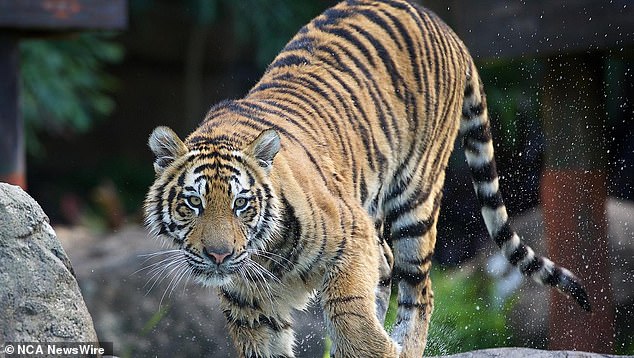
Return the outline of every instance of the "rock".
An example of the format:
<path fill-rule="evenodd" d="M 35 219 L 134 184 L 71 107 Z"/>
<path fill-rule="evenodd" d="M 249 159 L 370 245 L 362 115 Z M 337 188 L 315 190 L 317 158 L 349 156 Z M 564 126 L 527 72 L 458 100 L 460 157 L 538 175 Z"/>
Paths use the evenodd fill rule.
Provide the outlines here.
<path fill-rule="evenodd" d="M 524 348 L 494 348 L 490 349 L 480 350 L 444 356 L 441 358 L 503 358 L 507 357 L 522 358 L 602 358 L 617 357 L 619 356 L 573 351 L 548 351 Z"/>
<path fill-rule="evenodd" d="M 129 225 L 116 233 L 100 237 L 92 234 L 81 228 L 55 228 L 74 265 L 85 300 L 93 316 L 95 327 L 102 342 L 114 342 L 114 354 L 123 356 L 236 357 L 235 350 L 226 330 L 225 319 L 219 307 L 217 295 L 212 288 L 204 288 L 184 278 L 173 290 L 170 284 L 174 275 L 169 276 L 154 285 L 150 268 L 153 263 L 160 261 L 160 255 L 148 260 L 148 255 L 168 248 L 160 246 L 160 242 L 150 238 L 143 227 Z M 321 313 L 314 307 L 305 312 L 297 312 L 295 324 L 298 357 L 321 357 L 324 351 L 324 329 L 321 323 Z"/>
<path fill-rule="evenodd" d="M 40 206 L 19 187 L 0 183 L 0 344 L 7 342 L 98 342 L 90 315 L 82 298 L 71 264 Z"/>

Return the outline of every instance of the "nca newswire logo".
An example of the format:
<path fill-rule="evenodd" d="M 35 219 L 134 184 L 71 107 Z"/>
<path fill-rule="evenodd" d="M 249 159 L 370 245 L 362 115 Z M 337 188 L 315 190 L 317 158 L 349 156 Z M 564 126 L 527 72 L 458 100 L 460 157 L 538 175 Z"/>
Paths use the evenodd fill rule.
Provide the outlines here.
<path fill-rule="evenodd" d="M 107 354 L 112 354 L 112 342 L 103 342 L 99 343 L 93 342 L 51 342 L 47 343 L 31 342 L 8 342 L 0 346 L 0 358 L 3 353 L 5 358 L 14 357 L 27 357 L 31 358 L 56 356 L 57 357 L 103 357 Z"/>

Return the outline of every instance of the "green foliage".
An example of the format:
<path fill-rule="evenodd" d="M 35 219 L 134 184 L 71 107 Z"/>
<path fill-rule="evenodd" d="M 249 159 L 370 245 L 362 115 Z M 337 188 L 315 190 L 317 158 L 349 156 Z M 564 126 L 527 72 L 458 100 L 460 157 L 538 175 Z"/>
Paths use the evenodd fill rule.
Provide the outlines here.
<path fill-rule="evenodd" d="M 30 154 L 42 154 L 42 149 L 37 140 L 36 132 L 40 130 L 59 133 L 69 131 L 83 132 L 90 128 L 94 121 L 111 113 L 115 105 L 109 94 L 115 89 L 116 82 L 104 69 L 105 65 L 120 61 L 123 55 L 122 47 L 111 40 L 111 35 L 97 34 L 82 34 L 69 39 L 60 40 L 42 39 L 22 41 L 20 46 L 22 91 L 20 104 L 25 124 L 25 132 L 27 139 L 27 148 Z"/>
<path fill-rule="evenodd" d="M 432 318 L 426 355 L 451 354 L 478 349 L 509 346 L 511 335 L 510 331 L 506 326 L 506 314 L 515 302 L 511 301 L 501 308 L 496 301 L 493 291 L 493 281 L 480 270 L 470 272 L 454 269 L 437 268 L 432 271 L 432 285 L 436 302 Z"/>
<path fill-rule="evenodd" d="M 480 271 L 471 272 L 433 267 L 431 275 L 435 301 L 435 306 L 431 321 L 427 347 L 425 351 L 426 356 L 453 354 L 470 350 L 508 346 L 511 334 L 506 325 L 506 313 L 512 306 L 514 302 L 509 302 L 503 307 L 499 307 L 495 300 L 493 293 L 493 282 Z M 389 332 L 394 323 L 396 315 L 396 294 L 392 294 L 385 325 Z"/>

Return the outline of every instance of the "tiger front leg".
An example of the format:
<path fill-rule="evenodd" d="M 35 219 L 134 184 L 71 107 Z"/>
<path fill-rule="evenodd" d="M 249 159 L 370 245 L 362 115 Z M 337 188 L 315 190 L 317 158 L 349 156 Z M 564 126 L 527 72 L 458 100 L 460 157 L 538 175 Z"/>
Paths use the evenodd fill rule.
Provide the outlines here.
<path fill-rule="evenodd" d="M 227 321 L 227 326 L 239 356 L 243 358 L 254 357 L 294 357 L 293 349 L 294 343 L 294 332 L 291 326 L 291 315 L 288 307 L 282 307 L 266 309 L 266 314 L 262 308 L 267 304 L 236 290 L 222 288 L 220 296 L 222 309 Z"/>
<path fill-rule="evenodd" d="M 333 345 L 331 350 L 332 356 L 337 358 L 348 357 L 398 357 L 398 351 L 397 347 L 386 332 L 377 317 L 375 299 L 375 290 L 379 281 L 379 251 L 373 236 L 364 236 L 344 239 L 332 266 L 327 271 L 321 294 L 321 302 L 323 306 L 327 330 Z"/>

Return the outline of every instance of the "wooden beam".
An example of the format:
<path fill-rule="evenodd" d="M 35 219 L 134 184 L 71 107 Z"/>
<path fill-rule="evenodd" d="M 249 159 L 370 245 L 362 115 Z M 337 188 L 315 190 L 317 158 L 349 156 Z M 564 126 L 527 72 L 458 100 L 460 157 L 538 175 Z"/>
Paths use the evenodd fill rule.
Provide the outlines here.
<path fill-rule="evenodd" d="M 7 29 L 23 31 L 67 31 L 93 29 L 106 29 L 117 30 L 124 29 L 127 25 L 127 0 L 121 0 L 0 0 L 0 29 Z"/>
<path fill-rule="evenodd" d="M 22 119 L 20 114 L 18 98 L 19 90 L 19 61 L 18 38 L 12 36 L 0 35 L 0 181 L 20 186 L 26 188 L 25 171 L 25 161 Z"/>

